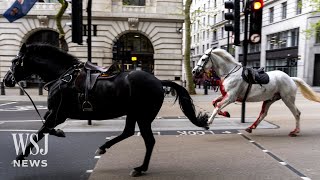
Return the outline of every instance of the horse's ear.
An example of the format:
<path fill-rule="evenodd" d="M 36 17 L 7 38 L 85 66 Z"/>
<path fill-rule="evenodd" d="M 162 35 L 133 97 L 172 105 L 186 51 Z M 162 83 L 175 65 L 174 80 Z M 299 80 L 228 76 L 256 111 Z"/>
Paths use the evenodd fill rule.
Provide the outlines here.
<path fill-rule="evenodd" d="M 23 43 L 20 49 L 19 53 L 23 53 L 22 54 L 26 52 L 27 50 L 26 44 L 24 43 Z"/>

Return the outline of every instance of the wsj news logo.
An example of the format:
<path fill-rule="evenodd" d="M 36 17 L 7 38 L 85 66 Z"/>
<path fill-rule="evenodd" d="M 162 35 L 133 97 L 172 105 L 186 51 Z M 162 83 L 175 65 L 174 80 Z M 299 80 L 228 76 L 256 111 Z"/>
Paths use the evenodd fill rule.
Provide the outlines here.
<path fill-rule="evenodd" d="M 28 141 L 35 147 L 31 150 L 30 151 L 30 155 L 46 155 L 48 152 L 48 138 L 49 134 L 44 134 L 44 141 L 43 148 L 42 148 L 35 142 L 34 138 L 35 136 L 35 139 L 38 139 L 38 135 L 34 133 L 31 134 L 27 133 L 21 133 L 15 134 L 17 133 L 12 133 L 13 141 L 15 148 L 16 153 L 17 157 L 20 153 L 20 152 L 24 155 L 26 154 L 28 142 Z M 13 160 L 13 167 L 47 167 L 47 160 L 38 160 L 32 159 L 34 160 Z"/>

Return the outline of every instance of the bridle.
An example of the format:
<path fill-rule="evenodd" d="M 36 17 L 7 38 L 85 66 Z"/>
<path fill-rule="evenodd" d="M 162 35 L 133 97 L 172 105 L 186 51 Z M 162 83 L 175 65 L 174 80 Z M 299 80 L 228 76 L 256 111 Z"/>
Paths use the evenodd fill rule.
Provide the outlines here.
<path fill-rule="evenodd" d="M 40 114 L 40 113 L 31 97 L 21 85 L 21 84 L 17 82 L 15 76 L 15 72 L 13 68 L 12 69 L 12 65 L 9 70 L 9 73 L 10 71 L 12 75 L 11 80 L 17 84 L 18 84 L 19 88 L 27 95 L 34 107 L 43 124 L 45 124 L 45 123 L 41 115 Z M 23 67 L 23 59 L 20 57 L 22 57 L 19 53 L 16 57 L 18 60 L 15 65 L 16 65 L 15 68 L 20 65 L 20 67 Z"/>
<path fill-rule="evenodd" d="M 212 49 L 211 50 L 208 54 L 205 55 L 209 56 L 205 59 L 201 61 L 206 61 L 201 65 L 197 65 L 199 64 L 195 65 L 200 68 L 201 68 L 202 71 L 204 71 L 204 68 L 209 61 L 213 64 L 213 59 L 211 55 Z M 227 74 L 223 75 L 221 75 L 223 76 L 219 78 L 224 79 L 225 79 L 231 75 L 232 74 L 238 71 L 242 68 L 242 65 L 236 65 L 235 67 L 230 70 Z"/>

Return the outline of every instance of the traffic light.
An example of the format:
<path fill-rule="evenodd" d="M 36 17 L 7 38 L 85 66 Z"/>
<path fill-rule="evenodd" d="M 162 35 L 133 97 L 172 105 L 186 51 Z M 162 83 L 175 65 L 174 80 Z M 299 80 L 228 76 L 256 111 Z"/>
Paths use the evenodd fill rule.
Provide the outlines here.
<path fill-rule="evenodd" d="M 82 0 L 72 0 L 72 15 L 71 13 L 72 21 L 72 42 L 80 44 L 82 44 L 83 40 L 82 39 L 83 28 L 82 19 Z"/>
<path fill-rule="evenodd" d="M 225 8 L 229 10 L 229 12 L 226 12 L 225 15 L 225 19 L 228 20 L 229 20 L 229 23 L 225 24 L 225 31 L 232 31 L 234 35 L 234 45 L 240 45 L 240 0 L 235 0 L 231 1 L 225 1 Z M 231 21 L 234 23 L 230 23 L 230 21 Z"/>
<path fill-rule="evenodd" d="M 263 0 L 252 0 L 252 1 L 250 5 L 250 25 L 249 42 L 253 44 L 260 43 L 261 41 L 261 37 L 262 19 L 262 12 L 264 3 Z"/>

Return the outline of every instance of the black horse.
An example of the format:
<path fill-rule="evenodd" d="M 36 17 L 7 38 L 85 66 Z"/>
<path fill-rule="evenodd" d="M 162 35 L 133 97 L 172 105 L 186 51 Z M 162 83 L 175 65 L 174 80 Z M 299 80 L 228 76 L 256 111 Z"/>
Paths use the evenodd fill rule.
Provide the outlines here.
<path fill-rule="evenodd" d="M 75 57 L 53 46 L 41 44 L 27 45 L 23 44 L 18 54 L 12 61 L 12 66 L 4 78 L 5 85 L 9 87 L 15 86 L 15 83 L 25 79 L 33 74 L 39 75 L 45 82 L 49 82 L 48 89 L 48 110 L 44 116 L 45 122 L 38 132 L 38 139 L 33 139 L 37 142 L 44 137 L 44 133 L 48 133 L 60 137 L 65 137 L 64 132 L 58 129 L 53 129 L 58 125 L 64 122 L 67 118 L 80 119 L 90 119 L 101 120 L 110 119 L 126 115 L 126 124 L 122 134 L 104 143 L 97 151 L 100 154 L 104 154 L 108 148 L 121 141 L 133 135 L 134 135 L 136 121 L 138 125 L 146 147 L 146 152 L 142 166 L 134 168 L 131 174 L 133 176 L 138 176 L 147 170 L 155 142 L 151 127 L 151 124 L 158 113 L 164 100 L 164 93 L 163 86 L 169 86 L 176 90 L 181 110 L 192 123 L 197 126 L 206 128 L 208 115 L 196 115 L 194 106 L 191 98 L 187 91 L 181 86 L 171 81 L 163 81 L 159 80 L 153 75 L 143 71 L 120 72 L 112 78 L 101 80 L 98 79 L 90 92 L 90 101 L 93 107 L 93 111 L 84 111 L 81 107 L 83 100 L 82 95 L 84 92 L 75 87 L 75 80 L 79 75 L 78 70 L 82 69 L 83 64 Z M 33 145 L 29 143 L 25 155 L 21 154 L 17 155 L 17 160 L 22 160 L 29 155 Z"/>

